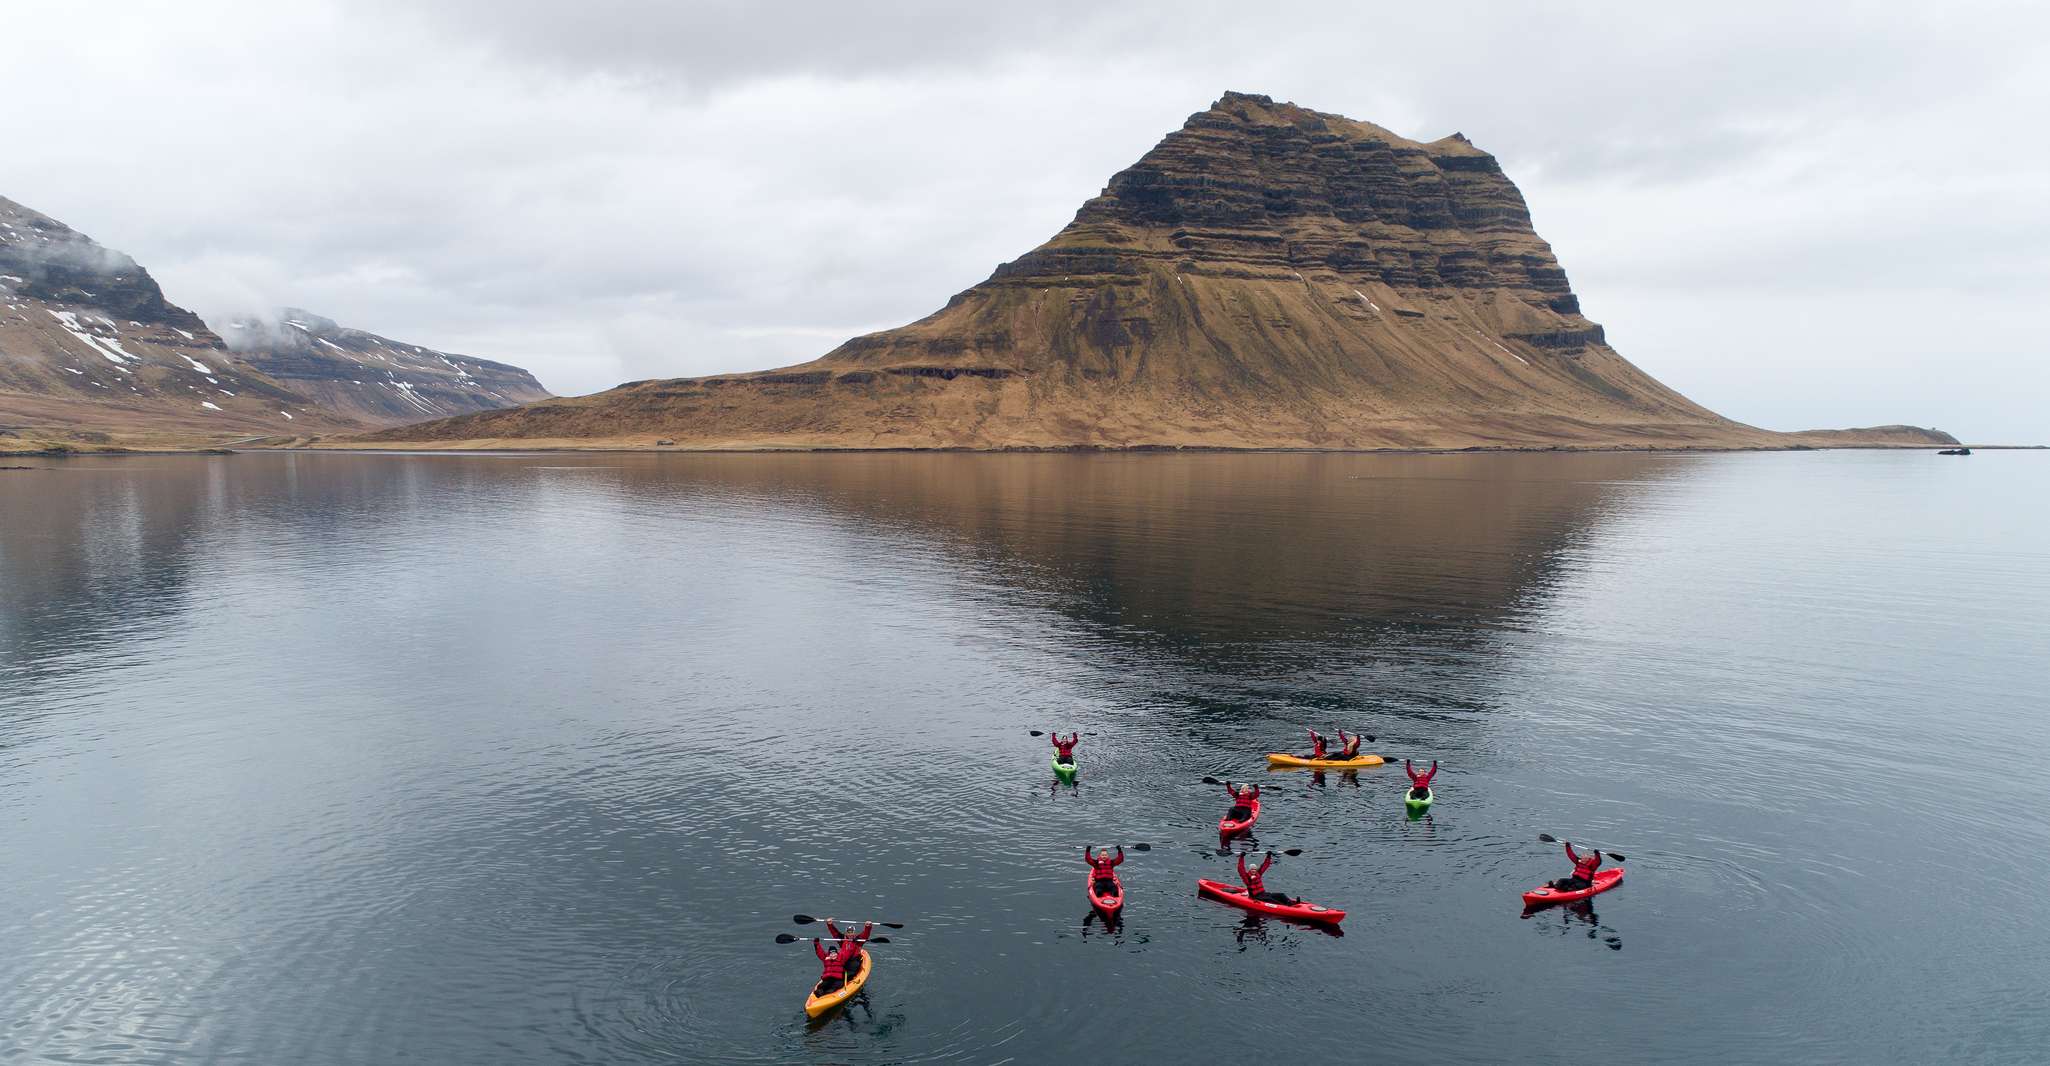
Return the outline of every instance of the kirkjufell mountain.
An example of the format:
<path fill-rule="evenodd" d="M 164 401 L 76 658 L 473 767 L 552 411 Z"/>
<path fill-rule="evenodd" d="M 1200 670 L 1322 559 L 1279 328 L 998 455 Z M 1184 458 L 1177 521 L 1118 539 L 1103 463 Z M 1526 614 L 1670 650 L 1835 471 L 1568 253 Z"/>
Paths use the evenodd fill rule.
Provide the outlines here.
<path fill-rule="evenodd" d="M 1230 92 L 1120 173 L 1055 236 L 915 323 L 848 341 L 815 361 L 776 371 L 630 383 L 603 393 L 412 425 L 358 439 L 374 443 L 469 447 L 501 446 L 759 448 L 1147 448 L 1769 447 L 1950 442 L 1948 435 L 1903 426 L 1815 435 L 1774 433 L 1725 419 L 1653 379 L 1607 345 L 1496 159 L 1457 134 L 1422 144 L 1368 123 Z"/>

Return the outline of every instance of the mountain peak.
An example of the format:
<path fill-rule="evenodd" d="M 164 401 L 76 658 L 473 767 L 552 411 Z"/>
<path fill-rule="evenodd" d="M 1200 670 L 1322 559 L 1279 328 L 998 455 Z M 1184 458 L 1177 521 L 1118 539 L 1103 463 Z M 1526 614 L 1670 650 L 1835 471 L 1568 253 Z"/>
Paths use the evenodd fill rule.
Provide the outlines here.
<path fill-rule="evenodd" d="M 630 383 L 608 393 L 405 428 L 380 435 L 390 441 L 549 439 L 619 446 L 681 440 L 694 447 L 1162 447 L 1387 448 L 1701 445 L 1784 446 L 1790 439 L 1725 420 L 1652 379 L 1608 346 L 1601 326 L 1587 319 L 1550 247 L 1534 232 L 1524 198 L 1493 158 L 1457 134 L 1424 144 L 1366 122 L 1229 91 L 1106 182 L 1061 231 L 917 322 L 850 340 L 811 363 L 752 374 Z"/>
<path fill-rule="evenodd" d="M 435 350 L 344 326 L 332 319 L 300 308 L 286 307 L 269 317 L 244 315 L 226 324 L 221 331 L 228 346 L 250 365 L 329 408 L 373 425 L 402 423 L 511 406 L 548 398 L 549 394 L 529 372 L 503 363 Z"/>
<path fill-rule="evenodd" d="M 131 443 L 159 444 L 262 435 L 287 436 L 391 424 L 532 401 L 548 395 L 526 371 L 486 360 L 442 353 L 342 327 L 330 319 L 298 309 L 285 309 L 275 319 L 239 318 L 218 335 L 198 316 L 168 301 L 155 280 L 135 260 L 11 199 L 0 198 L 0 429 L 29 428 L 52 440 L 120 438 Z"/>

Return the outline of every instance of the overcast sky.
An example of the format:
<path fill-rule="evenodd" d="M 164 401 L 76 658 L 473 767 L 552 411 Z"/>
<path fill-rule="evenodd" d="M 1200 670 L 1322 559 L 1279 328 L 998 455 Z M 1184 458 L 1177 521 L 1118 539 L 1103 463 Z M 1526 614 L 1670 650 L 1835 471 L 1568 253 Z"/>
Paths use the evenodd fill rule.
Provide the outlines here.
<path fill-rule="evenodd" d="M 0 192 L 137 257 L 177 301 L 210 316 L 291 303 L 396 338 L 520 364 L 566 395 L 640 378 L 759 368 L 813 358 L 849 336 L 918 318 L 1057 231 L 1106 180 L 1227 89 L 1268 94 L 1431 140 L 1456 130 L 1499 156 L 1593 317 L 1627 358 L 1728 416 L 1777 429 L 1917 422 L 1979 441 L 2050 442 L 2050 377 L 2041 325 L 2050 299 L 2050 17 L 2019 5 L 1697 5 L 1677 16 L 1640 5 L 1203 4 L 961 3 L 789 4 L 520 0 L 189 0 L 84 4 L 28 0 L 0 18 Z"/>

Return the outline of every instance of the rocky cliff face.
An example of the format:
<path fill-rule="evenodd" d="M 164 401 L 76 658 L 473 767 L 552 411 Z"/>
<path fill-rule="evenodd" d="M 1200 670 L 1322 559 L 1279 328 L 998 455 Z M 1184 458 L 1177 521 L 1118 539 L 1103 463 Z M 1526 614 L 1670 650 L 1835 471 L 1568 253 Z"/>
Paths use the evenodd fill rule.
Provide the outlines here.
<path fill-rule="evenodd" d="M 503 363 L 437 351 L 341 326 L 332 320 L 298 309 L 286 308 L 273 320 L 244 318 L 228 323 L 221 331 L 229 348 L 249 365 L 330 410 L 373 425 L 393 425 L 518 405 L 548 398 L 549 394 L 529 372 Z"/>
<path fill-rule="evenodd" d="M 198 316 L 167 301 L 154 279 L 128 256 L 104 247 L 60 222 L 0 197 L 0 429 L 91 430 L 209 437 L 349 428 L 358 424 L 323 412 L 303 396 L 240 363 Z"/>
<path fill-rule="evenodd" d="M 602 394 L 415 426 L 379 435 L 384 441 L 632 446 L 671 440 L 687 447 L 1285 447 L 1289 448 L 1783 446 L 1801 441 L 1722 419 L 1651 378 L 1608 347 L 1497 161 L 1459 135 L 1421 144 L 1370 124 L 1233 92 L 1188 121 L 1086 203 L 1063 231 L 914 324 L 851 340 L 814 362 L 766 373 L 631 383 Z"/>

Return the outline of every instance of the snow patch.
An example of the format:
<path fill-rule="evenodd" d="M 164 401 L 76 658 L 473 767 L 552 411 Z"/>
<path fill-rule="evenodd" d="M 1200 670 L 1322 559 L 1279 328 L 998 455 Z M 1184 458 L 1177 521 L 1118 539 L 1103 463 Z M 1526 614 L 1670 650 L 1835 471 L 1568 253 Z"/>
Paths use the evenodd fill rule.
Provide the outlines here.
<path fill-rule="evenodd" d="M 1527 360 L 1506 348 L 1496 341 L 1491 338 L 1484 338 L 1481 334 L 1475 333 L 1476 338 L 1486 339 L 1496 348 L 1526 366 L 1532 365 Z"/>
<path fill-rule="evenodd" d="M 202 401 L 202 407 L 216 411 L 220 411 L 221 409 L 213 403 L 209 401 Z"/>
<path fill-rule="evenodd" d="M 124 367 L 127 360 L 135 357 L 120 347 L 118 341 L 108 338 L 101 338 L 92 333 L 87 327 L 80 324 L 77 314 L 71 311 L 58 311 L 45 308 L 46 312 L 58 320 L 63 327 L 74 336 L 88 345 L 91 349 L 119 367 Z"/>

